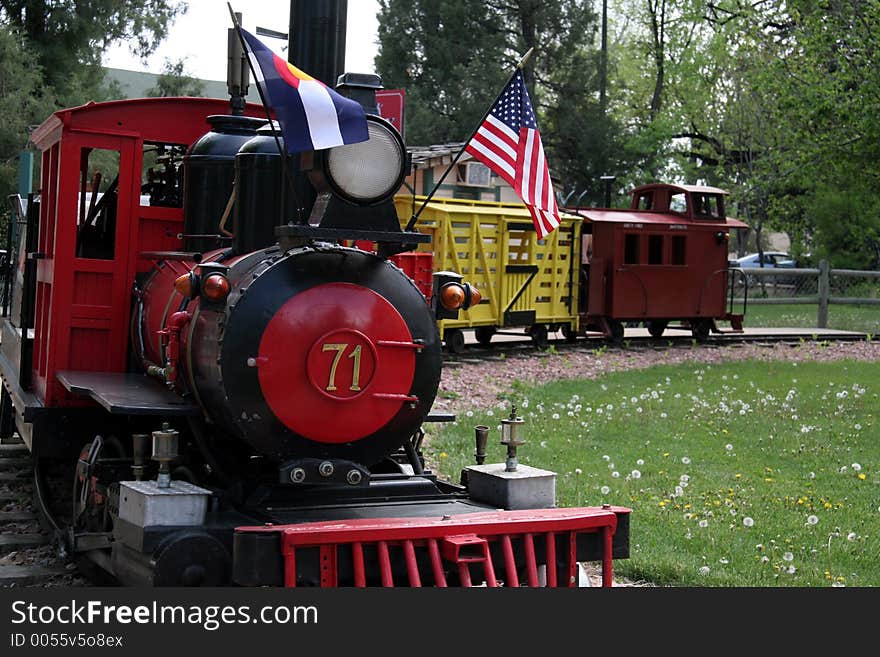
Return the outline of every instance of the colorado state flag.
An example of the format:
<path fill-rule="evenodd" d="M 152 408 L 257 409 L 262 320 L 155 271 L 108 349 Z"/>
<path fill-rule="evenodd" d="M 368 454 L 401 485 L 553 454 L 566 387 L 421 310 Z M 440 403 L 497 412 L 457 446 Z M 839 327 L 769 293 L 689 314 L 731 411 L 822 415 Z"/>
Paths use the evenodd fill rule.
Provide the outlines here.
<path fill-rule="evenodd" d="M 342 96 L 325 85 L 282 59 L 246 30 L 239 28 L 246 45 L 246 50 L 256 77 L 266 96 L 265 101 L 275 113 L 280 124 L 286 150 L 290 152 L 317 150 L 365 141 L 369 138 L 365 114 L 361 105 L 355 101 Z"/>

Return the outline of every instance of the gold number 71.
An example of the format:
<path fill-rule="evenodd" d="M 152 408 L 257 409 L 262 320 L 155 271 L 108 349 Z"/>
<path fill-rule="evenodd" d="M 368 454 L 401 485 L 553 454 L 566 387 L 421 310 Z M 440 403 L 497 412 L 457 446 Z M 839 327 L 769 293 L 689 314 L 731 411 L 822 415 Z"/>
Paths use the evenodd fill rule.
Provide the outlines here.
<path fill-rule="evenodd" d="M 330 369 L 328 384 L 325 389 L 328 392 L 337 390 L 335 379 L 338 365 L 344 353 L 350 345 L 347 343 L 326 343 L 322 345 L 322 352 L 336 351 Z M 356 345 L 348 357 L 353 360 L 352 375 L 352 380 L 348 390 L 352 391 L 360 391 L 359 381 L 361 357 L 362 349 L 361 345 Z"/>

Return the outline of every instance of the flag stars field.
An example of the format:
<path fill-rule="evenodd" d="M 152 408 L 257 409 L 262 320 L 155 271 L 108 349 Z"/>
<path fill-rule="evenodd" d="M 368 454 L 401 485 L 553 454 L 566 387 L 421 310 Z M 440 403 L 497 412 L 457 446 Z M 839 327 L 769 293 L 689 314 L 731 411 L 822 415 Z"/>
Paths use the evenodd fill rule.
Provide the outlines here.
<path fill-rule="evenodd" d="M 632 557 L 615 563 L 615 572 L 661 584 L 715 586 L 880 586 L 875 554 L 880 554 L 880 447 L 875 439 L 880 402 L 873 363 L 848 362 L 824 365 L 802 361 L 795 369 L 791 363 L 737 363 L 735 375 L 727 367 L 683 365 L 609 374 L 596 381 L 559 381 L 539 388 L 517 382 L 493 414 L 505 416 L 511 401 L 519 406 L 526 443 L 517 453 L 521 463 L 557 471 L 557 495 L 560 506 L 610 504 L 631 506 Z M 466 421 L 445 427 L 429 448 L 449 454 L 440 467 L 443 475 L 457 479 L 460 468 L 472 463 L 472 425 L 487 423 L 489 409 L 473 407 Z M 488 461 L 503 461 L 503 451 L 491 452 Z"/>

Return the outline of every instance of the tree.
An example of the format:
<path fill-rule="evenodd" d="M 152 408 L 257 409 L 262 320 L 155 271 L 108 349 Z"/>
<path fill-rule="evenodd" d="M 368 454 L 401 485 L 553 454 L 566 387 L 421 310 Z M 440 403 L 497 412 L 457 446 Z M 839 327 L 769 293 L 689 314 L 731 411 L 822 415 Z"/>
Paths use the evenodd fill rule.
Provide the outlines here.
<path fill-rule="evenodd" d="M 14 28 L 27 39 L 36 57 L 36 62 L 43 72 L 45 84 L 55 89 L 62 101 L 74 96 L 84 88 L 98 86 L 103 76 L 99 70 L 101 54 L 114 42 L 124 40 L 132 42 L 132 51 L 144 58 L 155 50 L 174 18 L 185 11 L 187 5 L 173 0 L 67 0 L 0 0 L 0 22 Z"/>
<path fill-rule="evenodd" d="M 163 70 L 157 79 L 156 86 L 146 91 L 146 96 L 151 97 L 196 96 L 200 96 L 204 91 L 204 83 L 186 73 L 184 60 L 173 61 L 167 58 L 163 66 Z"/>
<path fill-rule="evenodd" d="M 378 70 L 386 86 L 407 89 L 407 134 L 410 142 L 427 144 L 465 141 L 502 88 L 520 57 L 533 47 L 535 51 L 523 72 L 537 115 L 552 175 L 563 182 L 567 191 L 598 188 L 598 175 L 605 173 L 612 150 L 607 134 L 609 126 L 599 106 L 597 53 L 593 47 L 596 31 L 596 17 L 589 1 L 506 0 L 380 0 Z"/>

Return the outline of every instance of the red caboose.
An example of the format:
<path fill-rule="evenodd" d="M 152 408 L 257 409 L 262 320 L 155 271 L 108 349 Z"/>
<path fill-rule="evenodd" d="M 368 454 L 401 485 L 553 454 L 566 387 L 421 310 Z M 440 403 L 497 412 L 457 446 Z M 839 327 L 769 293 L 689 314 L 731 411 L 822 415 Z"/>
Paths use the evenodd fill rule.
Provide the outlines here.
<path fill-rule="evenodd" d="M 582 257 L 580 308 L 581 329 L 597 328 L 617 341 L 622 340 L 625 322 L 645 322 L 652 336 L 660 337 L 671 321 L 679 321 L 699 340 L 705 340 L 711 331 L 719 332 L 716 320 L 729 320 L 733 331 L 741 331 L 743 314 L 733 314 L 729 292 L 728 247 L 729 233 L 732 228 L 745 228 L 746 224 L 725 216 L 724 198 L 727 192 L 713 187 L 653 183 L 632 190 L 632 204 L 629 210 L 600 209 L 580 211 L 585 218 Z"/>

